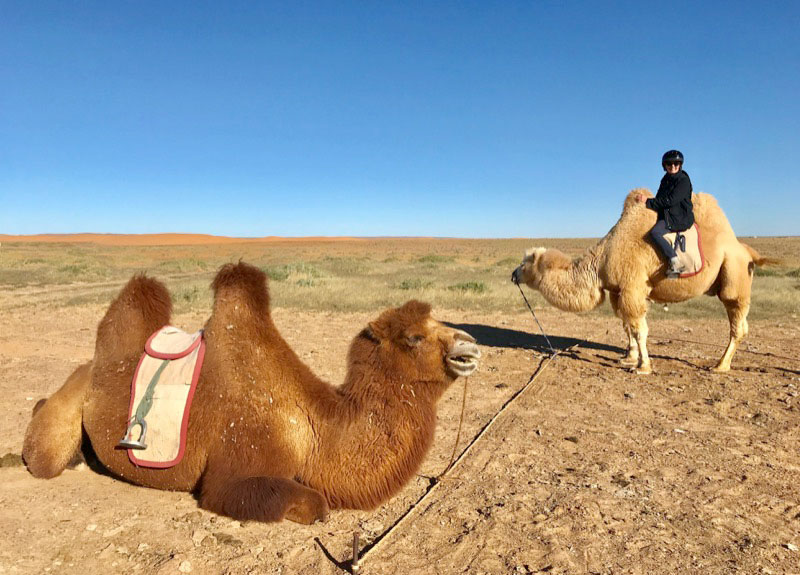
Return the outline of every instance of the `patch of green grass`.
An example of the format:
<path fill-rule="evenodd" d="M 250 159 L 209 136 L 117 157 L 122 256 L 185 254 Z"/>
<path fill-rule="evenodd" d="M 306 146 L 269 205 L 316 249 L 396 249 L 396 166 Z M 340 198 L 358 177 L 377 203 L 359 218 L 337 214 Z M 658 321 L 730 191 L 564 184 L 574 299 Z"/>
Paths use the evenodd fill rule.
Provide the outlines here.
<path fill-rule="evenodd" d="M 303 262 L 293 264 L 289 264 L 290 273 L 300 275 L 300 274 L 308 276 L 312 278 L 319 278 L 323 277 L 323 273 L 316 267 L 310 264 Z"/>
<path fill-rule="evenodd" d="M 16 269 L 14 270 L 0 270 L 0 285 L 13 286 L 31 285 L 37 283 L 37 278 L 32 276 L 30 271 Z"/>
<path fill-rule="evenodd" d="M 780 277 L 786 275 L 783 271 L 777 268 L 772 268 L 756 267 L 755 272 L 755 276 L 760 277 Z"/>
<path fill-rule="evenodd" d="M 297 286 L 304 287 L 315 287 L 320 285 L 324 282 L 314 278 L 301 278 L 295 282 Z"/>
<path fill-rule="evenodd" d="M 184 288 L 177 290 L 174 294 L 174 298 L 177 302 L 190 304 L 195 303 L 200 299 L 201 294 L 201 290 L 196 286 L 189 288 Z"/>
<path fill-rule="evenodd" d="M 371 261 L 369 257 L 354 258 L 350 257 L 340 257 L 326 256 L 321 263 L 325 268 L 330 270 L 333 275 L 340 276 L 362 275 L 366 273 L 370 270 L 370 263 Z"/>
<path fill-rule="evenodd" d="M 61 265 L 56 269 L 54 274 L 48 274 L 42 278 L 42 282 L 51 283 L 92 282 L 106 278 L 106 271 L 97 264 L 85 262 L 84 261 Z"/>
<path fill-rule="evenodd" d="M 417 259 L 417 262 L 422 263 L 434 264 L 447 263 L 451 263 L 455 261 L 455 256 L 448 256 L 433 254 L 428 254 Z"/>
<path fill-rule="evenodd" d="M 516 267 L 520 262 L 519 258 L 508 257 L 498 261 L 494 263 L 494 267 Z"/>
<path fill-rule="evenodd" d="M 163 272 L 182 273 L 204 271 L 209 268 L 209 263 L 198 258 L 192 257 L 188 258 L 173 259 L 161 262 L 158 264 L 157 269 Z"/>
<path fill-rule="evenodd" d="M 291 263 L 280 265 L 273 265 L 260 268 L 266 272 L 270 279 L 277 282 L 285 281 L 292 276 L 304 276 L 307 278 L 320 278 L 324 275 L 321 270 L 314 266 L 304 262 Z"/>
<path fill-rule="evenodd" d="M 405 279 L 393 286 L 395 289 L 406 290 L 420 290 L 428 288 L 433 285 L 433 281 L 424 281 L 418 278 L 412 279 Z"/>
<path fill-rule="evenodd" d="M 791 270 L 786 274 L 788 277 L 795 278 L 800 278 L 800 268 L 796 268 L 796 269 Z"/>
<path fill-rule="evenodd" d="M 290 274 L 289 266 L 283 265 L 281 266 L 267 266 L 261 268 L 268 276 L 271 281 L 281 282 L 287 280 Z"/>
<path fill-rule="evenodd" d="M 79 307 L 89 305 L 107 305 L 118 295 L 118 290 L 105 290 L 76 295 L 60 301 L 58 302 L 58 306 L 70 307 L 74 306 Z"/>
<path fill-rule="evenodd" d="M 458 291 L 466 293 L 470 292 L 480 294 L 484 293 L 488 291 L 486 284 L 482 282 L 470 281 L 472 282 L 464 282 L 448 286 L 447 290 L 454 291 Z"/>
<path fill-rule="evenodd" d="M 89 270 L 89 266 L 86 264 L 68 264 L 60 266 L 56 272 L 65 274 L 69 276 L 74 276 L 85 275 Z"/>

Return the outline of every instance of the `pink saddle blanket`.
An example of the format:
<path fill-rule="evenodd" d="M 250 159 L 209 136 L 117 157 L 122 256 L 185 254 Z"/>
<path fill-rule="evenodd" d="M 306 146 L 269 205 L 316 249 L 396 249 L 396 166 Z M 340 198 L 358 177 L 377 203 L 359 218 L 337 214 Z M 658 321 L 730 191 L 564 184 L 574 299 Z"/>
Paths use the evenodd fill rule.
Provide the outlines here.
<path fill-rule="evenodd" d="M 142 449 L 127 449 L 129 458 L 135 465 L 157 468 L 168 468 L 180 462 L 184 455 L 190 408 L 204 359 L 205 343 L 202 330 L 190 335 L 174 326 L 165 326 L 150 336 L 146 344 L 132 381 L 128 423 L 135 421 L 140 415 L 147 425 L 140 425 L 142 442 L 147 446 Z M 129 426 L 126 437 L 132 433 Z"/>

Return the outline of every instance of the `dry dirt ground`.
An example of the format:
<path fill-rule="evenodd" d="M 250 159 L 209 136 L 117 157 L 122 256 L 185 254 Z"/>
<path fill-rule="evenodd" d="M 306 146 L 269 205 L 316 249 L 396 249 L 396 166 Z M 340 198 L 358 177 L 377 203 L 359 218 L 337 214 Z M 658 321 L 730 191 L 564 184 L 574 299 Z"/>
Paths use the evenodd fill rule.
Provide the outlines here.
<path fill-rule="evenodd" d="M 617 322 L 609 317 L 572 315 L 547 308 L 536 311 L 555 348 L 571 349 L 547 364 L 536 380 L 507 407 L 470 451 L 395 529 L 389 529 L 420 498 L 451 459 L 461 411 L 463 382 L 456 382 L 443 399 L 435 444 L 416 478 L 398 496 L 374 511 L 333 511 L 327 523 L 314 525 L 241 523 L 200 510 L 191 494 L 147 490 L 85 468 L 66 471 L 54 480 L 34 480 L 18 462 L 23 435 L 35 400 L 55 391 L 74 367 L 92 357 L 95 327 L 104 311 L 100 306 L 46 309 L 47 290 L 20 289 L 0 294 L 0 455 L 9 453 L 0 472 L 0 574 L 66 573 L 333 574 L 348 571 L 353 532 L 360 531 L 362 548 L 386 533 L 361 562 L 362 574 L 541 573 L 800 573 L 800 344 L 796 320 L 752 322 L 749 341 L 736 356 L 730 374 L 708 372 L 728 339 L 725 317 L 697 322 L 670 319 L 651 323 L 651 347 L 656 374 L 639 377 L 616 366 L 623 335 Z M 481 369 L 467 381 L 466 413 L 459 452 L 515 393 L 523 389 L 545 354 L 546 344 L 529 313 L 497 314 L 434 310 L 437 317 L 471 332 L 483 347 Z M 287 340 L 317 373 L 333 382 L 341 382 L 349 339 L 375 314 L 315 313 L 277 309 L 273 317 Z M 201 327 L 204 315 L 179 315 L 174 323 L 190 331 Z"/>

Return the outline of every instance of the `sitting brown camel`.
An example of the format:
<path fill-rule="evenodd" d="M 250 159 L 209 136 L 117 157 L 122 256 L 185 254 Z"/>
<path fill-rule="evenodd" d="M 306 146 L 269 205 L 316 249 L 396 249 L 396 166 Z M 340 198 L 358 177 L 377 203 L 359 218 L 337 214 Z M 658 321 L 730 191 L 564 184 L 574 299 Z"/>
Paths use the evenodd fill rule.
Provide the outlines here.
<path fill-rule="evenodd" d="M 325 519 L 329 508 L 371 509 L 395 494 L 416 472 L 433 440 L 437 401 L 458 376 L 469 376 L 476 368 L 480 352 L 472 336 L 431 319 L 429 305 L 415 300 L 384 312 L 353 339 L 348 356 L 348 370 L 344 383 L 337 388 L 317 378 L 287 345 L 271 319 L 266 275 L 255 267 L 242 263 L 225 265 L 213 281 L 214 308 L 205 328 L 206 354 L 190 413 L 185 457 L 168 470 L 133 466 L 125 449 L 114 449 L 127 427 L 131 380 L 149 334 L 170 322 L 171 300 L 162 283 L 142 275 L 130 279 L 99 324 L 93 361 L 78 368 L 61 388 L 36 410 L 27 430 L 22 455 L 32 475 L 47 478 L 59 475 L 79 448 L 83 428 L 99 461 L 112 473 L 135 484 L 161 489 L 195 491 L 203 508 L 241 520 L 277 521 L 286 518 L 303 524 Z"/>
<path fill-rule="evenodd" d="M 684 301 L 705 294 L 719 297 L 727 311 L 730 327 L 730 340 L 714 371 L 728 372 L 737 345 L 748 333 L 747 319 L 754 266 L 768 261 L 750 247 L 738 241 L 724 213 L 711 195 L 703 193 L 693 195 L 694 211 L 702 242 L 705 265 L 701 272 L 694 276 L 680 279 L 666 279 L 666 264 L 650 239 L 649 232 L 656 222 L 657 214 L 636 199 L 640 195 L 653 197 L 647 189 L 634 189 L 627 196 L 620 219 L 602 240 L 581 257 L 573 261 L 560 251 L 541 247 L 528 250 L 520 266 L 512 272 L 512 282 L 525 284 L 541 293 L 551 304 L 560 309 L 576 312 L 591 310 L 602 303 L 607 291 L 614 311 L 621 319 L 628 339 L 627 353 L 621 360 L 622 365 L 636 367 L 637 372 L 643 374 L 652 373 L 651 364 L 646 345 L 648 330 L 645 318 L 648 300 L 663 303 Z"/>

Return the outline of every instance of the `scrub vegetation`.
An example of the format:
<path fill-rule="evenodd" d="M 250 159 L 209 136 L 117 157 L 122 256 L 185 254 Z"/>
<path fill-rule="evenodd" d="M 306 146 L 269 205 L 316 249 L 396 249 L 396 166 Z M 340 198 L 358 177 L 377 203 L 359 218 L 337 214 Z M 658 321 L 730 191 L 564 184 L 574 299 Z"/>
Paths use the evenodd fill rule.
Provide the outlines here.
<path fill-rule="evenodd" d="M 413 298 L 426 300 L 436 308 L 512 312 L 524 309 L 524 301 L 508 277 L 529 246 L 556 247 L 574 257 L 595 243 L 595 239 L 514 239 L 492 240 L 388 238 L 382 239 L 265 241 L 235 244 L 164 246 L 141 245 L 119 246 L 86 243 L 4 242 L 0 248 L 0 288 L 23 291 L 45 289 L 52 291 L 52 306 L 95 304 L 107 304 L 118 290 L 133 274 L 145 272 L 164 281 L 174 295 L 176 311 L 207 310 L 211 305 L 209 282 L 220 265 L 242 259 L 263 269 L 270 277 L 273 306 L 312 311 L 371 311 L 398 304 Z M 800 237 L 783 238 L 744 238 L 746 242 L 779 264 L 756 269 L 750 318 L 774 318 L 800 313 Z M 651 306 L 650 317 L 718 317 L 721 304 L 714 298 L 701 298 L 668 307 Z M 527 297 L 533 306 L 549 306 L 539 294 L 525 288 Z M 607 303 L 589 314 L 612 315 Z"/>

